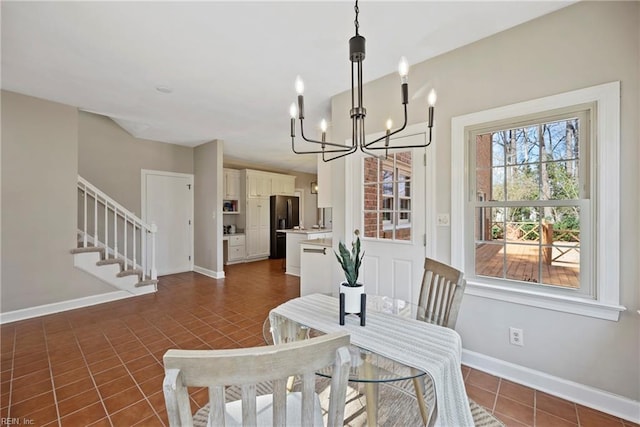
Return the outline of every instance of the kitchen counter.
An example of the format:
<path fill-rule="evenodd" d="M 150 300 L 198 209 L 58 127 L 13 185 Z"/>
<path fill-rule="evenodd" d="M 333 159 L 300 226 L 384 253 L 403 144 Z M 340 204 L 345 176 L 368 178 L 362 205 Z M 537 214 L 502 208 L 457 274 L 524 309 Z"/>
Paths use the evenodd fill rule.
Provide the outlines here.
<path fill-rule="evenodd" d="M 333 231 L 330 229 L 279 229 L 275 231 L 278 232 L 288 233 L 299 234 L 311 234 L 326 233 L 330 233 Z"/>
<path fill-rule="evenodd" d="M 332 235 L 332 229 L 305 229 L 301 230 L 287 229 L 285 230 L 276 230 L 279 232 L 286 233 L 286 274 L 300 276 L 300 245 L 302 241 L 331 239 Z"/>
<path fill-rule="evenodd" d="M 332 239 L 330 238 L 320 238 L 322 239 L 317 239 L 307 240 L 300 242 L 300 244 L 311 245 L 323 247 L 332 247 Z"/>

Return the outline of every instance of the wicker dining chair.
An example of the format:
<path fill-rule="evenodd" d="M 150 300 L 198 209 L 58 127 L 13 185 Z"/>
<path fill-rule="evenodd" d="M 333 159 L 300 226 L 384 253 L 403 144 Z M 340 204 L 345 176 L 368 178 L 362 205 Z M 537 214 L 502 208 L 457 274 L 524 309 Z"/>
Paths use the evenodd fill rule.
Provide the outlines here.
<path fill-rule="evenodd" d="M 417 319 L 438 325 L 454 329 L 456 323 L 466 284 L 463 272 L 441 262 L 425 257 L 424 271 L 418 303 Z M 413 382 L 420 411 L 425 425 L 431 417 L 423 397 L 425 393 L 425 383 L 420 379 L 414 377 Z M 427 384 L 427 396 L 433 396 L 432 384 Z"/>
<path fill-rule="evenodd" d="M 311 339 L 281 344 L 249 348 L 218 350 L 169 350 L 164 354 L 165 375 L 163 387 L 170 427 L 202 425 L 222 426 L 289 425 L 323 426 L 323 417 L 319 398 L 315 391 L 316 371 L 329 366 L 333 366 L 327 417 L 327 426 L 343 426 L 347 384 L 351 360 L 348 348 L 350 336 L 342 332 L 328 334 Z M 188 387 L 209 387 L 209 404 L 192 415 Z M 302 392 L 290 392 L 286 390 L 287 378 L 295 374 L 301 378 Z M 226 403 L 225 394 L 241 388 L 241 399 Z M 257 396 L 257 390 L 272 392 Z"/>

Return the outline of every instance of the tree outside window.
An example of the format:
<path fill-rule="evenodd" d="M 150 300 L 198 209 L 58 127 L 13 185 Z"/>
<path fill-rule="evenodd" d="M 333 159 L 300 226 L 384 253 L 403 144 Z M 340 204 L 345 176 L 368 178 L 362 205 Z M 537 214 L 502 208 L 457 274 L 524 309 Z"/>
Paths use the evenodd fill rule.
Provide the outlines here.
<path fill-rule="evenodd" d="M 475 275 L 567 288 L 580 289 L 581 251 L 581 226 L 580 213 L 581 199 L 588 198 L 588 194 L 580 194 L 581 183 L 586 181 L 587 174 L 581 171 L 581 157 L 586 141 L 586 114 L 573 114 L 557 119 L 540 120 L 522 126 L 501 128 L 478 132 L 474 135 L 475 165 Z"/>

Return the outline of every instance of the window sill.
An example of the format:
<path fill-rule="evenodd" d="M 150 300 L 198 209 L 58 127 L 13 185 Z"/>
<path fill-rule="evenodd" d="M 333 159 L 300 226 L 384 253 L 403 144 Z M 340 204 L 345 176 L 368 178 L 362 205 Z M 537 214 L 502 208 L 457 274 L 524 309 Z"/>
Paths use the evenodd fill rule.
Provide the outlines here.
<path fill-rule="evenodd" d="M 504 286 L 491 285 L 479 282 L 471 281 L 467 281 L 465 293 L 471 295 L 519 304 L 541 308 L 590 317 L 613 321 L 618 321 L 620 312 L 627 310 L 624 306 L 608 304 L 588 299 L 567 297 L 526 290 L 514 289 Z"/>

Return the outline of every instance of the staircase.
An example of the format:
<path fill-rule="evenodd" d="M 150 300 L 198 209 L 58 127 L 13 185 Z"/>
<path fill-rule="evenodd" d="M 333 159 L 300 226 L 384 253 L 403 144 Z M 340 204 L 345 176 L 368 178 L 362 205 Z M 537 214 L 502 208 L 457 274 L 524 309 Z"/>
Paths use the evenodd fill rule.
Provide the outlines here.
<path fill-rule="evenodd" d="M 155 224 L 147 224 L 83 178 L 78 176 L 77 184 L 79 201 L 78 206 L 78 247 L 71 250 L 74 257 L 74 265 L 118 289 L 126 291 L 134 295 L 157 292 L 157 273 L 155 263 L 155 237 L 157 230 Z"/>

